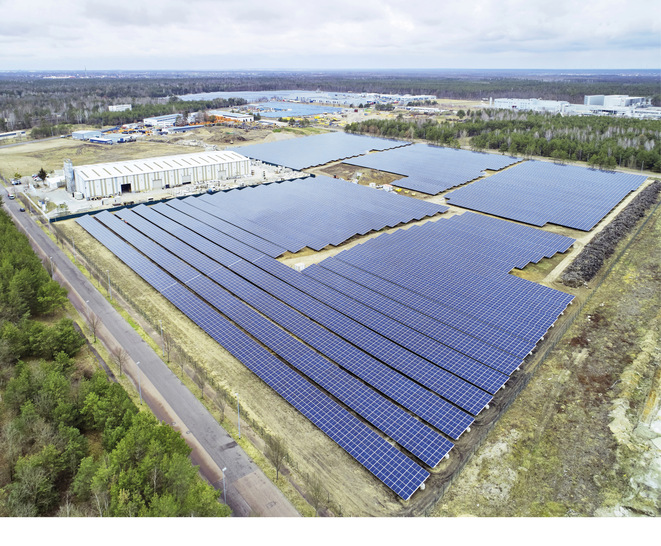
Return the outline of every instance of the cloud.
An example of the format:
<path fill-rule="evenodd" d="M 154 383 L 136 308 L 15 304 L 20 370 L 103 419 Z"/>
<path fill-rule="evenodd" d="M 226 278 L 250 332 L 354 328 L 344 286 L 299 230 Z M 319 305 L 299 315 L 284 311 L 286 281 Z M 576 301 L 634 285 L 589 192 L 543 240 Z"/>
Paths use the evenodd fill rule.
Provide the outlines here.
<path fill-rule="evenodd" d="M 575 67 L 579 60 L 587 67 L 658 67 L 661 50 L 657 0 L 638 0 L 635 4 L 618 1 L 528 0 L 407 0 L 336 0 L 332 2 L 303 2 L 295 0 L 115 0 L 111 2 L 100 0 L 23 0 L 19 2 L 0 1 L 0 67 L 15 69 L 63 68 L 63 62 L 85 64 L 99 69 L 126 68 L 220 69 L 224 68 L 461 67 Z"/>

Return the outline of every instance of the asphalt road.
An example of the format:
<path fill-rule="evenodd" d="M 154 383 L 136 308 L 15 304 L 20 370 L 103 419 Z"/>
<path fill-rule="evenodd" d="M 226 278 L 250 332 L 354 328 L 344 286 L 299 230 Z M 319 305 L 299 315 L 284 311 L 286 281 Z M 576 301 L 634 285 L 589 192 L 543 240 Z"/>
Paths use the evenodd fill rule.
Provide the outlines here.
<path fill-rule="evenodd" d="M 200 465 L 202 473 L 218 489 L 223 489 L 221 468 L 226 468 L 227 503 L 232 509 L 235 516 L 300 516 L 294 507 L 217 422 L 196 397 L 187 389 L 153 350 L 117 312 L 104 297 L 33 220 L 29 212 L 19 212 L 20 201 L 4 199 L 4 206 L 28 234 L 33 247 L 42 258 L 51 257 L 55 268 L 55 278 L 69 290 L 69 298 L 80 313 L 85 316 L 87 306 L 100 318 L 102 325 L 97 335 L 111 350 L 119 340 L 134 362 L 127 366 L 126 373 L 132 377 L 135 384 L 138 371 L 134 363 L 139 362 L 141 387 L 145 401 L 159 418 L 174 425 L 193 448 L 192 461 Z"/>

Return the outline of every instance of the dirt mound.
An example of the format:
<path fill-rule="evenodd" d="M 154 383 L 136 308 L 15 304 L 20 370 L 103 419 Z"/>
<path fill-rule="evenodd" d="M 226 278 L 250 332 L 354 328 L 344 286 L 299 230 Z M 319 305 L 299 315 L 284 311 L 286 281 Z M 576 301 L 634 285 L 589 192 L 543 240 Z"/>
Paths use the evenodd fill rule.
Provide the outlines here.
<path fill-rule="evenodd" d="M 658 195 L 661 190 L 661 181 L 656 180 L 646 188 L 601 232 L 587 245 L 562 275 L 562 281 L 566 286 L 577 287 L 590 280 L 597 274 L 606 259 L 611 256 L 617 244 L 637 223 L 645 214 L 648 209 L 657 201 Z"/>

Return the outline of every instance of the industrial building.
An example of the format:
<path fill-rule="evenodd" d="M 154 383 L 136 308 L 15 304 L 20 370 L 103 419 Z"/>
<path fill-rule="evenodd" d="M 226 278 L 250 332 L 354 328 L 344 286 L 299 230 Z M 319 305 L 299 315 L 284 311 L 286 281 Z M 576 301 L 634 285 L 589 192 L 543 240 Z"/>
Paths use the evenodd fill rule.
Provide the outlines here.
<path fill-rule="evenodd" d="M 122 104 L 118 105 L 110 105 L 109 107 L 109 111 L 113 112 L 117 112 L 128 111 L 132 109 L 132 105 L 130 104 Z"/>
<path fill-rule="evenodd" d="M 521 110 L 554 113 L 560 113 L 564 111 L 566 107 L 570 106 L 569 102 L 565 101 L 543 100 L 534 98 L 528 99 L 499 98 L 492 101 L 492 105 L 494 108 L 515 110 Z"/>
<path fill-rule="evenodd" d="M 651 102 L 649 98 L 641 97 L 631 97 L 627 95 L 593 95 L 584 97 L 584 105 L 589 106 L 602 106 L 606 108 L 640 107 L 650 106 Z"/>
<path fill-rule="evenodd" d="M 651 99 L 644 97 L 631 97 L 627 95 L 590 95 L 584 97 L 584 104 L 572 104 L 568 102 L 536 99 L 520 99 L 506 98 L 490 99 L 489 105 L 495 108 L 513 110 L 522 110 L 567 115 L 602 115 L 626 117 L 644 119 L 661 119 L 661 110 L 651 106 Z"/>
<path fill-rule="evenodd" d="M 249 114 L 236 113 L 227 111 L 219 110 L 210 110 L 207 112 L 209 116 L 213 116 L 217 118 L 221 121 L 227 121 L 237 123 L 251 122 L 254 121 L 254 116 Z"/>
<path fill-rule="evenodd" d="M 174 126 L 176 123 L 178 118 L 182 117 L 181 114 L 170 114 L 166 115 L 144 118 L 143 122 L 145 126 L 159 127 L 164 128 Z"/>
<path fill-rule="evenodd" d="M 150 158 L 145 159 L 72 167 L 70 160 L 65 160 L 64 171 L 67 181 L 67 190 L 73 194 L 78 193 L 82 199 L 93 199 L 116 196 L 126 193 L 163 189 L 188 184 L 242 177 L 250 174 L 250 160 L 236 152 L 228 151 L 217 151 Z"/>
<path fill-rule="evenodd" d="M 98 130 L 80 130 L 72 132 L 72 138 L 78 140 L 89 140 L 93 138 L 101 138 L 103 135 L 102 131 Z"/>

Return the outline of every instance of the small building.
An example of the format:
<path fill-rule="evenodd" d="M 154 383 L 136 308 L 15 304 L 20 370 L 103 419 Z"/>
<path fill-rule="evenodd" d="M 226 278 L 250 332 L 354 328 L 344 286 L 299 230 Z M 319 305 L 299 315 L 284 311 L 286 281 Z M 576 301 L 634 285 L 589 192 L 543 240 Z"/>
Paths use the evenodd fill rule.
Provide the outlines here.
<path fill-rule="evenodd" d="M 68 191 L 81 193 L 85 199 L 92 199 L 116 196 L 125 193 L 164 189 L 189 184 L 242 177 L 250 175 L 250 159 L 233 151 L 215 151 L 126 161 L 73 167 L 73 184 L 67 184 Z M 65 160 L 65 173 L 68 166 Z"/>
<path fill-rule="evenodd" d="M 144 126 L 157 127 L 164 128 L 174 126 L 177 122 L 178 118 L 182 118 L 181 114 L 171 114 L 165 115 L 146 118 L 143 120 Z"/>
<path fill-rule="evenodd" d="M 113 112 L 117 112 L 128 111 L 132 110 L 132 105 L 130 104 L 122 104 L 118 105 L 110 105 L 109 107 L 109 111 Z"/>
<path fill-rule="evenodd" d="M 104 134 L 99 130 L 80 130 L 72 132 L 72 138 L 78 140 L 84 140 L 86 141 L 92 138 L 101 138 Z"/>
<path fill-rule="evenodd" d="M 210 110 L 206 113 L 210 116 L 213 116 L 220 119 L 218 121 L 224 121 L 238 123 L 250 122 L 254 121 L 254 116 L 250 114 L 236 113 L 227 111 L 219 110 Z"/>

